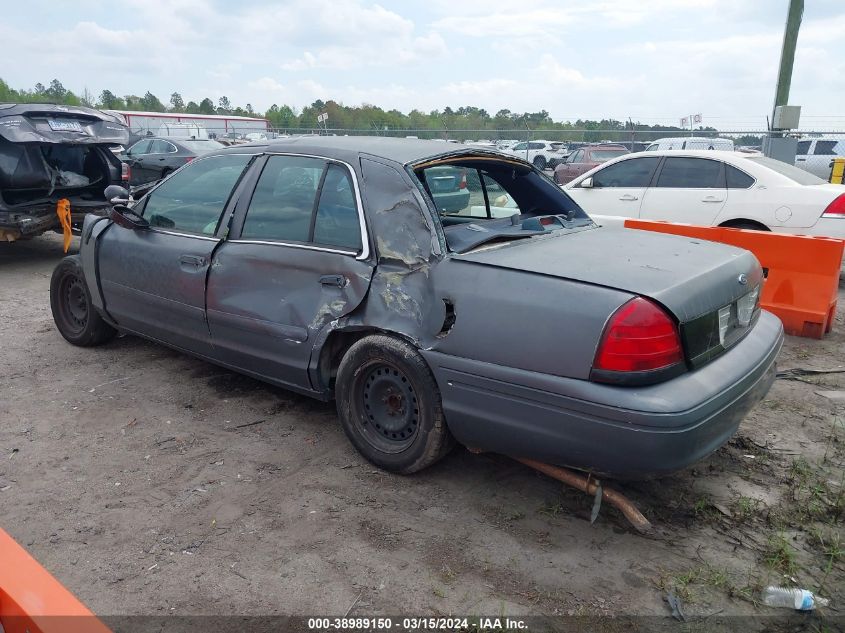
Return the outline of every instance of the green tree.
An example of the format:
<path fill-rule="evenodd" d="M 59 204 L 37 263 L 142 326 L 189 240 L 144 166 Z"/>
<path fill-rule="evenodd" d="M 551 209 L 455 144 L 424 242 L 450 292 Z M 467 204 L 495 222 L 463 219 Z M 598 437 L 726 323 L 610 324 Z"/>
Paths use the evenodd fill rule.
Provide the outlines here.
<path fill-rule="evenodd" d="M 164 112 L 165 108 L 162 102 L 154 95 L 150 92 L 148 90 L 140 100 L 140 106 L 142 110 L 153 112 Z"/>
<path fill-rule="evenodd" d="M 227 96 L 221 96 L 218 102 L 218 106 L 217 110 L 218 114 L 230 114 L 232 109 L 230 101 Z"/>
<path fill-rule="evenodd" d="M 125 101 L 117 96 L 109 90 L 106 89 L 101 92 L 99 99 L 99 107 L 106 109 L 122 110 L 127 108 Z"/>
<path fill-rule="evenodd" d="M 201 113 L 200 107 L 197 103 L 193 101 L 189 101 L 185 108 L 185 112 L 193 114 L 197 114 Z"/>
<path fill-rule="evenodd" d="M 210 99 L 206 97 L 201 101 L 199 105 L 199 109 L 200 113 L 205 114 L 215 114 L 215 108 L 213 103 Z"/>
<path fill-rule="evenodd" d="M 177 92 L 173 92 L 170 97 L 171 109 L 175 112 L 184 112 L 185 106 L 182 96 Z"/>

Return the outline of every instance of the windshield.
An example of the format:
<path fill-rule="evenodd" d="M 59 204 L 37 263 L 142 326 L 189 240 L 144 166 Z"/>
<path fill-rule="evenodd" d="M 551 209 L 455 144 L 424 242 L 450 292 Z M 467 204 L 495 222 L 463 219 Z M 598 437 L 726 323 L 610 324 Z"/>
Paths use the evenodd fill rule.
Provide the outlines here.
<path fill-rule="evenodd" d="M 760 164 L 801 185 L 812 185 L 825 184 L 826 181 L 808 172 L 787 163 L 764 156 L 747 157 L 746 160 Z"/>
<path fill-rule="evenodd" d="M 180 144 L 190 151 L 198 154 L 225 147 L 223 144 L 213 140 L 189 140 L 185 141 L 180 141 Z"/>
<path fill-rule="evenodd" d="M 612 149 L 594 150 L 590 153 L 595 162 L 605 162 L 612 159 L 630 153 L 625 149 L 620 149 Z"/>
<path fill-rule="evenodd" d="M 449 246 L 452 250 L 463 252 L 480 244 L 494 240 L 523 238 L 552 231 L 590 225 L 592 221 L 569 196 L 547 178 L 528 166 L 502 161 L 492 161 L 488 158 L 468 158 L 454 159 L 416 169 L 415 173 L 437 212 Z"/>

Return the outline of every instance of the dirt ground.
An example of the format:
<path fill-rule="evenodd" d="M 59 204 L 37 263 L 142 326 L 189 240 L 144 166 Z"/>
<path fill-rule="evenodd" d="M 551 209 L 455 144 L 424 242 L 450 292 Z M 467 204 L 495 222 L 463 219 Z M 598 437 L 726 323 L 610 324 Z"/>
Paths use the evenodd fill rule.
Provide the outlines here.
<path fill-rule="evenodd" d="M 680 597 L 688 616 L 774 613 L 758 604 L 760 588 L 771 583 L 803 586 L 831 599 L 830 614 L 845 610 L 844 404 L 817 394 L 845 389 L 845 373 L 782 377 L 729 444 L 693 469 L 660 481 L 613 484 L 630 496 L 657 527 L 656 536 L 640 536 L 608 505 L 590 525 L 591 499 L 504 457 L 457 450 L 432 469 L 407 478 L 381 472 L 359 457 L 343 435 L 332 405 L 315 402 L 135 338 L 123 337 L 96 349 L 77 349 L 66 343 L 53 326 L 48 299 L 49 276 L 61 253 L 61 239 L 54 235 L 0 247 L 0 525 L 98 615 L 232 614 L 364 615 L 383 614 L 668 614 L 667 591 Z M 840 311 L 833 334 L 821 341 L 789 337 L 780 358 L 780 368 L 845 369 L 845 288 L 840 286 Z"/>

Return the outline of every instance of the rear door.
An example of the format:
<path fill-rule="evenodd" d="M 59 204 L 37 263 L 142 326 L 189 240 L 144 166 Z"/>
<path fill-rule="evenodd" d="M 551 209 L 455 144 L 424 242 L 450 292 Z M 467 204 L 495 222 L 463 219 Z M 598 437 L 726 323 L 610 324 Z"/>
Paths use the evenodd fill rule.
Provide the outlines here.
<path fill-rule="evenodd" d="M 134 208 L 150 222 L 150 230 L 131 230 L 112 224 L 98 240 L 98 258 L 99 274 L 106 310 L 122 327 L 195 353 L 211 355 L 212 349 L 205 314 L 205 283 L 213 251 L 221 241 L 218 225 L 224 211 L 237 195 L 236 188 L 252 156 L 245 154 L 228 154 L 195 161 L 187 168 L 153 190 Z"/>
<path fill-rule="evenodd" d="M 592 187 L 577 186 L 566 190 L 587 213 L 620 216 L 635 218 L 639 216 L 640 207 L 647 188 L 661 159 L 659 156 L 645 156 L 621 161 L 610 165 L 593 173 L 592 178 Z"/>
<path fill-rule="evenodd" d="M 663 162 L 655 180 L 645 193 L 640 209 L 640 217 L 645 219 L 660 220 L 708 226 L 712 225 L 726 203 L 728 196 L 728 190 L 726 186 L 724 162 L 712 159 L 672 156 L 667 156 Z"/>
<path fill-rule="evenodd" d="M 372 270 L 360 194 L 354 173 L 347 164 L 314 157 L 270 154 L 263 162 L 252 195 L 240 198 L 229 239 L 215 252 L 208 279 L 207 302 L 208 320 L 216 358 L 274 382 L 306 389 L 311 388 L 307 368 L 316 338 L 327 323 L 356 309 L 368 291 Z"/>

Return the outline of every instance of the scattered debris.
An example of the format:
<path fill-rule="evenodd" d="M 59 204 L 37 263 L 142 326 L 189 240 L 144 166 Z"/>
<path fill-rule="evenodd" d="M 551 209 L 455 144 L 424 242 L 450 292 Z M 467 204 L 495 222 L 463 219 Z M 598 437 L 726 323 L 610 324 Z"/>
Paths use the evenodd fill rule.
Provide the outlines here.
<path fill-rule="evenodd" d="M 797 588 L 789 588 L 770 586 L 763 591 L 762 600 L 767 606 L 791 608 L 801 611 L 809 611 L 814 610 L 817 605 L 823 607 L 829 604 L 828 600 L 814 595 L 811 591 Z"/>
<path fill-rule="evenodd" d="M 672 617 L 679 621 L 686 622 L 686 617 L 683 612 L 682 603 L 679 597 L 676 596 L 675 593 L 670 591 L 667 595 L 666 599 L 672 611 Z"/>
<path fill-rule="evenodd" d="M 267 421 L 266 419 L 261 419 L 256 421 L 239 425 L 237 425 L 233 428 L 245 428 L 251 426 L 257 425 L 263 423 Z"/>

